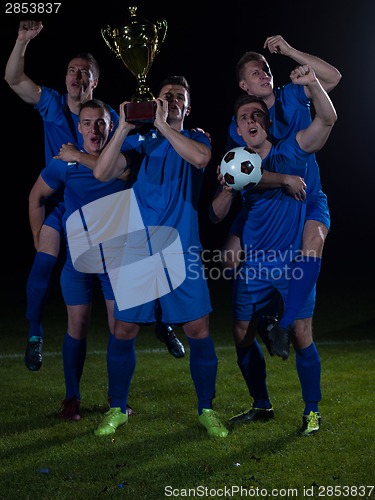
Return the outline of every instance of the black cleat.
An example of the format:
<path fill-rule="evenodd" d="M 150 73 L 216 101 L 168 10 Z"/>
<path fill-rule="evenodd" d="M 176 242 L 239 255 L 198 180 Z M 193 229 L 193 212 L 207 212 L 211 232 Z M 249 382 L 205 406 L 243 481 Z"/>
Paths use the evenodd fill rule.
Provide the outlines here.
<path fill-rule="evenodd" d="M 269 334 L 272 329 L 278 323 L 278 319 L 272 316 L 262 316 L 258 324 L 257 331 L 262 341 L 266 347 L 270 355 L 274 357 L 274 353 L 271 346 L 271 342 L 269 336 Z"/>
<path fill-rule="evenodd" d="M 270 355 L 276 355 L 280 357 L 285 360 L 289 357 L 290 345 L 290 340 L 292 331 L 292 327 L 288 326 L 287 328 L 282 328 L 277 324 L 270 330 L 269 334 L 270 348 L 272 353 L 274 353 Z"/>
<path fill-rule="evenodd" d="M 81 419 L 80 410 L 80 402 L 75 395 L 68 399 L 64 399 L 62 402 L 61 407 L 58 413 L 58 417 L 66 421 L 77 421 Z"/>
<path fill-rule="evenodd" d="M 155 333 L 158 339 L 165 344 L 170 354 L 176 358 L 181 358 L 185 356 L 185 349 L 182 343 L 178 338 L 175 333 L 172 327 L 163 323 L 157 323 L 155 329 Z"/>
<path fill-rule="evenodd" d="M 270 409 L 258 408 L 251 407 L 247 412 L 232 417 L 229 421 L 230 424 L 239 424 L 246 423 L 257 420 L 266 421 L 274 417 L 274 411 L 272 407 Z"/>
<path fill-rule="evenodd" d="M 37 336 L 33 336 L 28 339 L 27 346 L 24 358 L 25 364 L 27 368 L 31 371 L 37 371 L 41 368 L 42 364 L 42 349 L 43 339 Z"/>

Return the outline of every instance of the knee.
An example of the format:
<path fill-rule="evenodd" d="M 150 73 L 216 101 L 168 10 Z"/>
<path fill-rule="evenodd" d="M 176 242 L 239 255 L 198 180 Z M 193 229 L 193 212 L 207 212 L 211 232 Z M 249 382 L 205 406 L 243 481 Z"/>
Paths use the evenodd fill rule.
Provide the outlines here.
<path fill-rule="evenodd" d="M 292 338 L 292 343 L 294 348 L 298 350 L 303 349 L 307 347 L 311 344 L 313 340 L 312 335 L 312 318 L 296 320 L 294 324 L 294 330 Z"/>
<path fill-rule="evenodd" d="M 328 233 L 327 227 L 323 224 L 316 221 L 307 221 L 305 227 L 303 234 L 303 254 L 307 256 L 321 258 L 322 256 L 324 244 Z"/>

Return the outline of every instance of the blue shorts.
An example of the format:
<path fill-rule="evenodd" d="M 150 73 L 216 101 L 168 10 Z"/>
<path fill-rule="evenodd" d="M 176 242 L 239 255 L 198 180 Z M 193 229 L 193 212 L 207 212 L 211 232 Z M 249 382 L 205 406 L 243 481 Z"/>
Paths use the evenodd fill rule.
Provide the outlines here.
<path fill-rule="evenodd" d="M 261 278 L 258 273 L 252 273 L 250 269 L 243 265 L 235 277 L 233 285 L 233 302 L 232 304 L 234 319 L 241 321 L 250 321 L 253 317 L 257 317 L 264 314 L 268 315 L 270 310 L 274 307 L 275 301 L 279 300 L 280 294 L 285 304 L 287 296 L 289 280 L 285 272 L 281 272 L 280 268 L 272 267 L 263 270 Z M 296 319 L 304 319 L 312 317 L 315 305 L 316 291 L 315 286 L 308 298 L 298 314 Z"/>
<path fill-rule="evenodd" d="M 306 209 L 306 220 L 313 220 L 318 221 L 322 223 L 330 230 L 330 216 L 327 197 L 321 190 L 315 195 L 307 200 Z"/>
<path fill-rule="evenodd" d="M 65 263 L 60 276 L 60 283 L 65 305 L 77 305 L 90 304 L 92 301 L 94 288 L 98 279 L 100 283 L 104 298 L 107 300 L 114 300 L 114 296 L 111 284 L 107 273 L 95 274 L 83 273 L 75 270 L 70 259 L 68 259 Z"/>
<path fill-rule="evenodd" d="M 321 190 L 313 196 L 307 199 L 306 208 L 306 220 L 313 220 L 318 221 L 322 223 L 330 230 L 330 214 L 328 205 L 327 196 Z M 232 223 L 230 230 L 231 234 L 241 235 L 242 233 L 243 226 L 246 222 L 247 214 L 244 210 L 241 210 Z"/>
<path fill-rule="evenodd" d="M 65 206 L 63 202 L 61 202 L 54 206 L 52 210 L 46 218 L 44 222 L 44 225 L 54 228 L 55 230 L 59 232 L 61 237 L 64 235 L 63 222 L 63 217 L 65 210 Z"/>
<path fill-rule="evenodd" d="M 182 284 L 169 293 L 160 297 L 159 300 L 162 312 L 162 319 L 164 323 L 178 325 L 198 319 L 209 314 L 212 310 L 209 291 L 200 254 L 196 253 L 186 253 L 184 255 L 186 270 L 186 277 Z M 116 319 L 126 322 L 135 323 L 155 323 L 155 315 L 156 301 L 153 300 L 141 305 L 120 311 L 115 301 L 115 308 L 114 315 Z"/>

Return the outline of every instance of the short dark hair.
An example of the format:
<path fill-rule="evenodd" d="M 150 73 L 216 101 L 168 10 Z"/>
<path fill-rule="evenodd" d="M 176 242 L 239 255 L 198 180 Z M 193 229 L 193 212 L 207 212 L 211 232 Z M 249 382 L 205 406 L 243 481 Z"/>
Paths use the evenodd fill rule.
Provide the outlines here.
<path fill-rule="evenodd" d="M 267 61 L 263 55 L 257 52 L 251 51 L 247 51 L 249 52 L 244 53 L 236 64 L 235 71 L 237 82 L 240 82 L 243 78 L 243 73 L 244 67 L 248 62 L 255 61 L 261 61 L 265 63 L 265 64 L 268 68 L 270 74 L 272 73 L 271 72 Z"/>
<path fill-rule="evenodd" d="M 111 120 L 111 113 L 109 108 L 106 103 L 98 99 L 94 98 L 89 100 L 88 100 L 81 104 L 80 107 L 79 115 L 80 115 L 82 110 L 86 108 L 99 109 L 103 109 L 108 115 Z"/>
<path fill-rule="evenodd" d="M 270 118 L 269 113 L 269 111 L 265 102 L 260 98 L 253 95 L 243 94 L 236 98 L 234 105 L 234 114 L 236 122 L 237 124 L 237 116 L 239 108 L 246 104 L 255 102 L 256 103 L 260 104 L 268 119 Z"/>
<path fill-rule="evenodd" d="M 98 62 L 91 53 L 87 52 L 79 52 L 69 60 L 69 62 L 72 60 L 77 58 L 82 59 L 88 61 L 91 65 L 92 70 L 94 78 L 98 79 L 100 75 L 100 68 Z"/>
<path fill-rule="evenodd" d="M 163 87 L 167 85 L 179 85 L 186 89 L 188 96 L 188 104 L 190 105 L 191 94 L 190 93 L 190 86 L 187 81 L 185 77 L 181 75 L 173 75 L 164 79 L 161 83 L 158 88 L 158 94 L 156 95 L 160 95 L 160 92 Z"/>

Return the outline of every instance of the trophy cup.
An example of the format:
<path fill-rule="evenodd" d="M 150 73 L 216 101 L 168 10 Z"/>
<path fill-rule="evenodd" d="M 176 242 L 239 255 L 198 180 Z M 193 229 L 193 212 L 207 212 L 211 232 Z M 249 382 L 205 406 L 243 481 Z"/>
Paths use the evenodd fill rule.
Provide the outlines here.
<path fill-rule="evenodd" d="M 137 81 L 137 86 L 135 94 L 131 97 L 131 102 L 126 104 L 125 109 L 126 120 L 135 123 L 148 123 L 154 121 L 156 103 L 153 101 L 154 97 L 146 83 L 146 77 L 157 53 L 160 51 L 160 47 L 164 41 L 167 29 L 167 24 L 165 20 L 159 20 L 154 24 L 136 15 L 137 7 L 133 6 L 129 8 L 131 17 L 128 25 L 115 28 L 108 26 L 101 29 L 102 36 L 107 45 L 124 64 L 129 71 L 134 75 Z"/>

